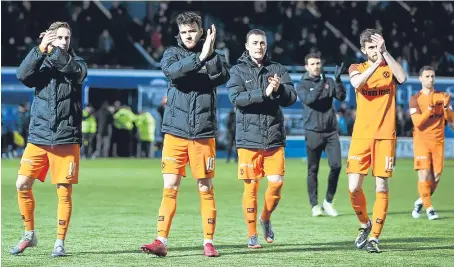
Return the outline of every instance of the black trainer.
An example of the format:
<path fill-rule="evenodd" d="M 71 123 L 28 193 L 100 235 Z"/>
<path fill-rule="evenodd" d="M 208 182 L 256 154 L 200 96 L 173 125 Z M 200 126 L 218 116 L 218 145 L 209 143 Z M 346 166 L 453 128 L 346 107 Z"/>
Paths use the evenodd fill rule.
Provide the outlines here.
<path fill-rule="evenodd" d="M 378 242 L 375 240 L 371 240 L 367 243 L 367 247 L 366 248 L 369 253 L 380 253 L 380 250 L 378 246 Z"/>
<path fill-rule="evenodd" d="M 361 249 L 366 245 L 369 234 L 371 232 L 372 226 L 371 222 L 369 221 L 366 228 L 362 228 L 362 227 L 358 229 L 358 233 L 356 238 L 355 240 L 355 244 L 358 249 Z"/>

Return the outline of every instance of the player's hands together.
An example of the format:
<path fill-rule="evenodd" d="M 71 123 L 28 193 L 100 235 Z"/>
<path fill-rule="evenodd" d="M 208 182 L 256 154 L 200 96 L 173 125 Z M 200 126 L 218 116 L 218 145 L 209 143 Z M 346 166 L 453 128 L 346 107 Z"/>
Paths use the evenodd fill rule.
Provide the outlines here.
<path fill-rule="evenodd" d="M 274 85 L 273 86 L 273 91 L 276 92 L 279 90 L 280 82 L 280 77 L 275 74 L 273 75 L 275 76 L 269 77 L 268 81 L 269 79 L 270 84 Z"/>
<path fill-rule="evenodd" d="M 339 82 L 341 81 L 340 77 L 343 72 L 345 68 L 344 67 L 344 62 L 342 62 L 340 66 L 336 66 L 335 70 L 334 75 L 336 81 Z"/>
<path fill-rule="evenodd" d="M 216 29 L 213 23 L 210 30 L 209 28 L 207 31 L 207 35 L 205 41 L 203 45 L 202 51 L 199 57 L 199 58 L 202 62 L 204 60 L 213 54 L 216 35 Z"/>
<path fill-rule="evenodd" d="M 270 83 L 265 90 L 265 95 L 268 97 L 272 94 L 274 90 L 274 86 Z"/>
<path fill-rule="evenodd" d="M 377 49 L 378 47 L 380 53 L 385 53 L 386 51 L 385 41 L 384 40 L 382 36 L 378 34 L 373 34 L 371 37 L 373 44 L 374 42 L 377 46 Z"/>
<path fill-rule="evenodd" d="M 269 84 L 265 90 L 265 93 L 268 98 L 273 92 L 277 92 L 279 90 L 280 82 L 280 77 L 275 74 L 272 76 L 268 77 L 268 80 Z"/>
<path fill-rule="evenodd" d="M 40 38 L 42 38 L 41 44 L 39 46 L 41 51 L 46 51 L 50 52 L 48 48 L 52 49 L 52 48 L 48 46 L 51 45 L 56 39 L 56 33 L 51 31 L 45 31 L 47 32 L 42 32 L 39 37 Z"/>

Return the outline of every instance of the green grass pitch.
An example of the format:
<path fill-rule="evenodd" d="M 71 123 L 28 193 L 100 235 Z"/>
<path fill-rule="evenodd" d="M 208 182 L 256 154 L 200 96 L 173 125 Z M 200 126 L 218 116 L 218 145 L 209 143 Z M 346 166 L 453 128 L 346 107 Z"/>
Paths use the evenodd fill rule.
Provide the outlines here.
<path fill-rule="evenodd" d="M 33 185 L 36 202 L 35 225 L 39 241 L 38 247 L 28 249 L 20 256 L 11 256 L 8 251 L 21 237 L 23 228 L 18 209 L 15 185 L 19 161 L 2 160 L 1 177 L 1 266 L 199 266 L 417 266 L 454 266 L 454 160 L 445 160 L 445 171 L 438 189 L 433 198 L 433 204 L 442 219 L 430 222 L 424 213 L 419 220 L 412 219 L 411 212 L 414 201 L 417 197 L 417 179 L 412 160 L 399 160 L 393 177 L 390 182 L 389 212 L 381 238 L 382 254 L 369 254 L 364 250 L 355 249 L 353 243 L 359 224 L 350 204 L 344 164 L 334 202 L 341 216 L 312 218 L 306 190 L 307 164 L 299 159 L 286 160 L 286 174 L 281 201 L 272 218 L 276 239 L 273 244 L 267 244 L 260 235 L 263 249 L 250 251 L 247 247 L 247 231 L 241 207 L 243 186 L 236 176 L 238 167 L 235 163 L 227 164 L 221 159 L 217 160 L 217 174 L 214 180 L 218 214 L 215 244 L 221 256 L 217 258 L 204 258 L 201 244 L 203 240 L 198 194 L 195 181 L 190 177 L 184 179 L 178 195 L 177 209 L 169 239 L 169 253 L 164 259 L 141 253 L 140 246 L 153 240 L 156 234 L 157 213 L 161 201 L 162 183 L 159 160 L 107 159 L 109 160 L 81 161 L 80 184 L 73 189 L 73 212 L 66 243 L 67 257 L 52 259 L 50 255 L 56 236 L 56 216 L 57 198 L 55 186 L 51 185 L 49 177 L 45 184 L 37 182 Z M 328 171 L 327 161 L 322 159 L 319 177 L 319 202 L 323 201 Z M 371 213 L 375 197 L 373 180 L 369 175 L 364 184 L 369 213 Z M 266 186 L 265 179 L 260 188 L 259 211 L 263 206 L 263 196 Z M 259 235 L 263 232 L 258 225 Z"/>

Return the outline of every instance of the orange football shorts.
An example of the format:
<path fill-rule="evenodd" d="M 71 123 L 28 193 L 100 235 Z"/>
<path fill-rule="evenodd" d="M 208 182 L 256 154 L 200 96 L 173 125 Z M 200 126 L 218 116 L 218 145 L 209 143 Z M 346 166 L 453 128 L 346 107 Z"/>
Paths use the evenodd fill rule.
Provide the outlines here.
<path fill-rule="evenodd" d="M 375 177 L 379 177 L 388 178 L 392 177 L 392 173 L 394 168 L 395 150 L 395 146 L 396 140 L 390 139 L 353 139 L 352 138 L 348 155 L 347 166 L 346 173 L 353 173 L 367 175 L 370 167 L 372 167 L 372 175 Z"/>
<path fill-rule="evenodd" d="M 52 184 L 77 184 L 78 180 L 80 156 L 80 148 L 79 144 L 67 144 L 51 146 L 43 145 L 38 145 L 27 143 L 24 153 L 21 159 L 18 174 L 21 175 L 37 179 L 44 183 L 48 171 L 50 168 L 50 172 Z"/>
<path fill-rule="evenodd" d="M 191 140 L 168 134 L 165 134 L 164 138 L 162 156 L 162 174 L 174 174 L 186 176 L 186 164 L 189 163 L 193 178 L 198 179 L 209 178 L 213 178 L 215 174 L 215 161 L 216 157 L 215 142 L 215 138 L 207 138 Z"/>
<path fill-rule="evenodd" d="M 242 148 L 238 148 L 238 179 L 248 179 L 259 180 L 265 176 L 274 175 L 279 175 L 284 176 L 285 170 L 285 154 L 284 147 L 281 147 L 270 150 L 250 149 Z"/>
<path fill-rule="evenodd" d="M 444 160 L 444 141 L 424 140 L 414 139 L 414 146 L 413 144 L 414 152 L 414 170 L 429 169 L 433 169 L 434 174 L 441 174 L 443 170 Z"/>

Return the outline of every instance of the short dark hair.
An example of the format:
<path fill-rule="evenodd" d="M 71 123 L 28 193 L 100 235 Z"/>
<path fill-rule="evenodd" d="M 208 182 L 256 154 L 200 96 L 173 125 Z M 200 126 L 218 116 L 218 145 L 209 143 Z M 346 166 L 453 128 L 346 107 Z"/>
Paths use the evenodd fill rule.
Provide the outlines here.
<path fill-rule="evenodd" d="M 258 35 L 266 37 L 266 33 L 262 30 L 258 29 L 253 29 L 249 31 L 246 36 L 246 42 L 247 42 L 250 35 Z"/>
<path fill-rule="evenodd" d="M 321 59 L 321 54 L 318 52 L 311 52 L 305 56 L 305 62 L 306 66 L 308 64 L 308 60 L 312 58 L 317 59 Z"/>
<path fill-rule="evenodd" d="M 377 34 L 381 35 L 380 31 L 379 31 L 375 29 L 365 29 L 360 35 L 360 43 L 361 47 L 365 48 L 365 43 L 368 42 L 372 42 L 371 36 L 375 34 Z"/>
<path fill-rule="evenodd" d="M 425 65 L 427 66 L 423 66 L 419 71 L 419 76 L 420 76 L 422 75 L 424 71 L 428 70 L 429 71 L 434 71 L 435 73 L 435 69 L 431 66 Z"/>
<path fill-rule="evenodd" d="M 65 28 L 69 30 L 72 35 L 72 30 L 70 26 L 67 22 L 57 21 L 58 22 L 54 22 L 49 26 L 48 30 L 51 31 L 55 31 L 59 29 L 60 28 Z"/>
<path fill-rule="evenodd" d="M 179 14 L 176 19 L 177 25 L 189 25 L 191 24 L 196 23 L 199 28 L 202 28 L 202 20 L 201 16 L 194 12 L 186 12 Z"/>

